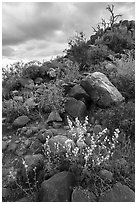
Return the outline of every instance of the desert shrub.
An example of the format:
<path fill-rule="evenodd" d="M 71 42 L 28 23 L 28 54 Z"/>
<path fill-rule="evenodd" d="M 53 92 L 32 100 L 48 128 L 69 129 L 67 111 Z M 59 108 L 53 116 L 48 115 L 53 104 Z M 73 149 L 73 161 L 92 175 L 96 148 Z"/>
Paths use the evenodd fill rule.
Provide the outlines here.
<path fill-rule="evenodd" d="M 2 77 L 3 83 L 7 81 L 8 79 L 9 81 L 11 77 L 18 78 L 22 75 L 22 72 L 24 68 L 25 64 L 22 62 L 18 62 L 13 64 L 12 63 L 9 67 L 8 64 L 5 69 L 3 66 L 2 71 Z"/>
<path fill-rule="evenodd" d="M 107 45 L 109 49 L 116 53 L 123 53 L 123 50 L 126 49 L 130 49 L 130 50 L 134 48 L 134 43 L 132 39 L 128 34 L 129 33 L 125 34 L 125 35 L 118 30 L 114 31 L 111 31 L 107 32 L 100 38 L 98 42 L 95 42 L 99 44 Z"/>
<path fill-rule="evenodd" d="M 61 85 L 60 81 L 58 79 L 57 81 L 48 83 L 45 87 L 42 94 L 40 96 L 38 95 L 36 96 L 39 102 L 39 107 L 42 111 L 43 110 L 45 106 L 49 106 L 52 110 L 56 109 L 57 110 L 60 112 L 64 112 L 64 104 L 65 102 L 64 91 Z"/>
<path fill-rule="evenodd" d="M 134 102 L 130 101 L 128 103 L 124 102 L 119 105 L 111 107 L 112 108 L 104 109 L 98 109 L 94 114 L 95 119 L 99 120 L 100 122 L 103 126 L 108 128 L 109 130 L 113 132 L 114 129 L 117 128 L 121 129 L 122 130 L 128 135 L 130 136 L 130 138 L 134 139 L 135 133 L 135 106 Z"/>
<path fill-rule="evenodd" d="M 125 98 L 129 100 L 130 99 L 135 99 L 135 61 L 132 55 L 130 55 L 125 59 L 124 57 L 119 60 L 115 61 L 117 62 L 117 73 L 115 78 L 111 79 L 112 83 L 115 85 Z"/>
<path fill-rule="evenodd" d="M 78 33 L 68 42 L 69 48 L 65 50 L 66 53 L 68 58 L 73 61 L 75 61 L 79 64 L 80 70 L 85 70 L 87 58 L 87 53 L 88 45 L 86 40 L 85 35 L 83 32 L 79 32 L 81 33 Z"/>
<path fill-rule="evenodd" d="M 28 113 L 27 109 L 24 105 L 23 102 L 12 100 L 14 99 L 9 99 L 11 100 L 4 100 L 2 104 L 2 109 L 3 115 L 7 116 L 6 117 L 6 121 L 9 122 L 13 122 L 17 117 Z"/>
<path fill-rule="evenodd" d="M 112 156 L 118 143 L 119 132 L 118 128 L 117 130 L 116 128 L 111 136 L 111 140 L 110 140 L 107 129 L 105 129 L 97 135 L 97 134 L 88 132 L 88 125 L 89 127 L 88 117 L 86 117 L 84 122 L 83 123 L 78 120 L 78 118 L 77 117 L 73 123 L 68 117 L 68 122 L 70 129 L 71 136 L 70 136 L 66 142 L 66 152 L 62 153 L 58 153 L 58 148 L 56 153 L 52 153 L 50 149 L 49 142 L 49 138 L 51 137 L 47 137 L 44 147 L 45 151 L 44 152 L 46 160 L 46 171 L 52 171 L 53 169 L 66 170 L 73 172 L 75 176 L 78 185 L 85 185 L 89 187 L 90 186 L 92 178 L 94 181 L 93 177 L 96 177 L 97 182 L 93 183 L 96 185 L 100 182 L 99 178 L 97 176 L 97 169 L 99 170 L 100 169 L 100 165 L 104 163 L 109 160 Z M 98 185 L 98 192 L 95 192 L 95 194 L 99 194 L 102 187 L 102 185 L 99 187 Z M 90 144 L 87 145 L 86 140 L 87 137 L 91 138 L 90 139 Z M 73 148 L 71 145 L 71 140 L 75 141 L 75 145 Z M 107 183 L 106 186 L 107 188 Z"/>
<path fill-rule="evenodd" d="M 87 63 L 90 67 L 91 64 L 96 65 L 94 64 L 99 64 L 99 63 L 104 61 L 109 54 L 111 54 L 111 53 L 107 47 L 108 46 L 100 45 L 95 45 L 97 46 L 93 46 L 88 50 L 87 55 L 88 56 L 87 59 Z"/>
<path fill-rule="evenodd" d="M 24 69 L 22 73 L 24 77 L 30 78 L 34 80 L 37 76 L 38 78 L 40 74 L 39 71 L 39 66 L 35 65 L 31 65 L 33 66 L 30 66 L 25 69 Z"/>

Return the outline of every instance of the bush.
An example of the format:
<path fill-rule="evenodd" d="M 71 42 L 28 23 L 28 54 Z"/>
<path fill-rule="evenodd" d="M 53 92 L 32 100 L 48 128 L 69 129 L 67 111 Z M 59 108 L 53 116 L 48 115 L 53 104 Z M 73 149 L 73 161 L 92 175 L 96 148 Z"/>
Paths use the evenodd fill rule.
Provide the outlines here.
<path fill-rule="evenodd" d="M 78 33 L 80 34 L 77 33 L 73 39 L 71 39 L 68 43 L 69 47 L 70 48 L 65 50 L 65 51 L 67 55 L 67 57 L 71 60 L 75 62 L 75 61 L 79 64 L 80 70 L 85 70 L 85 69 L 87 62 L 87 53 L 88 45 L 86 41 L 85 34 L 82 32 Z"/>
<path fill-rule="evenodd" d="M 101 45 L 97 45 L 92 47 L 88 50 L 87 54 L 88 58 L 87 56 L 87 63 L 90 67 L 91 64 L 96 65 L 94 64 L 98 64 L 102 62 L 106 59 L 109 54 L 111 54 L 111 53 L 107 47 L 108 46 Z"/>
<path fill-rule="evenodd" d="M 27 108 L 24 106 L 23 102 L 12 100 L 14 99 L 9 99 L 11 100 L 4 100 L 2 106 L 2 111 L 3 115 L 7 116 L 6 117 L 6 121 L 8 122 L 12 122 L 18 117 L 25 114 L 25 115 L 28 114 Z"/>
<path fill-rule="evenodd" d="M 47 106 L 51 108 L 53 110 L 55 109 L 59 111 L 60 112 L 64 112 L 64 106 L 65 102 L 64 91 L 61 85 L 59 80 L 57 80 L 57 81 L 53 83 L 53 82 L 47 84 L 43 91 L 43 92 L 39 97 L 38 95 L 36 96 L 39 102 L 39 108 L 42 110 L 44 110 L 44 107 Z"/>
<path fill-rule="evenodd" d="M 116 61 L 117 65 L 117 71 L 116 78 L 112 78 L 111 81 L 118 89 L 127 100 L 135 99 L 135 61 L 132 55 L 130 55 L 126 58 L 124 58 L 124 57 L 119 60 Z"/>
<path fill-rule="evenodd" d="M 130 49 L 130 50 L 134 48 L 134 43 L 132 39 L 128 34 L 128 33 L 124 35 L 119 31 L 111 31 L 107 32 L 99 39 L 98 44 L 100 44 L 107 45 L 109 49 L 116 53 L 123 53 L 123 50 L 126 49 Z"/>
<path fill-rule="evenodd" d="M 119 128 L 119 129 L 124 131 L 126 134 L 127 135 L 134 140 L 135 134 L 135 106 L 134 102 L 130 101 L 127 103 L 124 102 L 117 106 L 106 109 L 99 109 L 95 111 L 96 112 L 91 114 L 94 115 L 95 119 L 99 120 L 101 124 L 105 127 L 106 127 L 112 132 L 113 132 L 115 128 Z"/>

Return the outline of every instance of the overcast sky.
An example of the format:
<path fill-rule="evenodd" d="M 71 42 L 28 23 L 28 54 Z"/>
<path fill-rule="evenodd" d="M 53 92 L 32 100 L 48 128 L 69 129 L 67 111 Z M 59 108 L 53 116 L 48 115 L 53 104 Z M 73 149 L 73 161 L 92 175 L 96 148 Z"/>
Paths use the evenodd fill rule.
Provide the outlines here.
<path fill-rule="evenodd" d="M 92 26 L 96 27 L 97 23 L 101 22 L 101 18 L 109 19 L 109 13 L 106 9 L 107 5 L 112 3 L 104 2 L 71 2 L 73 3 L 65 2 L 44 2 L 40 3 L 36 2 L 32 3 L 10 2 L 7 3 L 5 1 L 2 5 L 2 45 L 3 65 L 17 61 L 23 60 L 24 61 L 36 60 L 49 59 L 53 56 L 59 55 L 63 53 L 62 51 L 67 47 L 67 43 L 70 37 L 74 36 L 75 32 L 83 31 L 88 39 L 93 32 Z M 115 13 L 123 15 L 122 19 L 135 20 L 135 4 L 131 2 L 121 3 L 120 2 L 114 3 L 115 7 Z"/>

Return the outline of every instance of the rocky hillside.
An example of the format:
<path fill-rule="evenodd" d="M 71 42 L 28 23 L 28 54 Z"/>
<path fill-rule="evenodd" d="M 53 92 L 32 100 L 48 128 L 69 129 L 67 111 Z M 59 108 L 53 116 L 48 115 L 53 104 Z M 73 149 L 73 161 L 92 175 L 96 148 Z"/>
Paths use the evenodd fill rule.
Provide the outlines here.
<path fill-rule="evenodd" d="M 135 21 L 123 21 L 103 29 L 99 29 L 96 34 L 91 36 L 89 40 L 85 40 L 82 33 L 70 43 L 70 47 L 66 52 L 66 56 L 42 63 L 35 61 L 26 64 L 20 63 L 13 64 L 8 71 L 3 68 L 2 95 L 2 177 L 3 181 L 2 186 L 2 197 L 3 201 L 32 202 L 134 202 L 135 198 L 135 163 L 134 159 L 135 139 L 135 56 L 134 58 L 135 25 Z"/>

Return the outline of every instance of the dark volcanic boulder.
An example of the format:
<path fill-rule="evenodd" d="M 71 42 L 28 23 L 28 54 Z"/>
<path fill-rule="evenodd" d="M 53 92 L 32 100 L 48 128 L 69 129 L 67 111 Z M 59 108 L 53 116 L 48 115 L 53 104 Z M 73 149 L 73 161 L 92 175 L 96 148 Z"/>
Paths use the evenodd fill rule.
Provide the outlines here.
<path fill-rule="evenodd" d="M 62 119 L 59 114 L 57 110 L 55 110 L 51 112 L 48 117 L 47 122 L 48 123 L 56 121 L 57 122 L 62 122 Z"/>
<path fill-rule="evenodd" d="M 86 77 L 81 81 L 81 85 L 85 90 L 88 94 L 93 102 L 98 105 L 102 107 L 107 107 L 111 105 L 111 104 L 115 104 L 124 100 L 124 99 L 121 94 L 117 89 L 108 79 L 105 75 L 99 72 L 94 72 Z"/>
<path fill-rule="evenodd" d="M 65 109 L 67 113 L 71 116 L 75 118 L 77 117 L 80 118 L 84 118 L 85 115 L 87 110 L 85 103 L 80 100 L 76 100 L 75 98 L 71 97 L 67 100 L 67 101 L 65 105 Z"/>
<path fill-rule="evenodd" d="M 100 202 L 135 202 L 135 195 L 134 191 L 129 188 L 128 186 L 124 185 L 123 185 L 119 182 L 115 184 L 111 190 L 105 193 L 103 194 L 105 195 L 100 196 L 99 201 Z"/>
<path fill-rule="evenodd" d="M 26 125 L 29 121 L 30 120 L 27 116 L 23 115 L 21 116 L 20 116 L 14 120 L 13 125 L 15 127 L 22 127 Z"/>
<path fill-rule="evenodd" d="M 72 197 L 72 201 L 70 202 L 96 202 L 96 197 L 94 193 L 89 191 L 90 190 L 84 189 L 76 188 L 73 190 Z"/>
<path fill-rule="evenodd" d="M 69 172 L 64 171 L 57 174 L 56 174 L 52 177 L 50 179 L 46 180 L 42 183 L 39 195 L 39 201 L 42 202 L 70 202 L 71 200 L 71 196 L 73 187 L 75 183 L 74 175 Z"/>
<path fill-rule="evenodd" d="M 90 101 L 90 97 L 89 96 L 86 92 L 81 86 L 77 84 L 78 85 L 76 85 L 72 88 L 71 89 L 69 93 L 68 94 L 69 96 L 74 98 L 78 100 L 82 99 L 83 97 L 86 101 Z"/>

